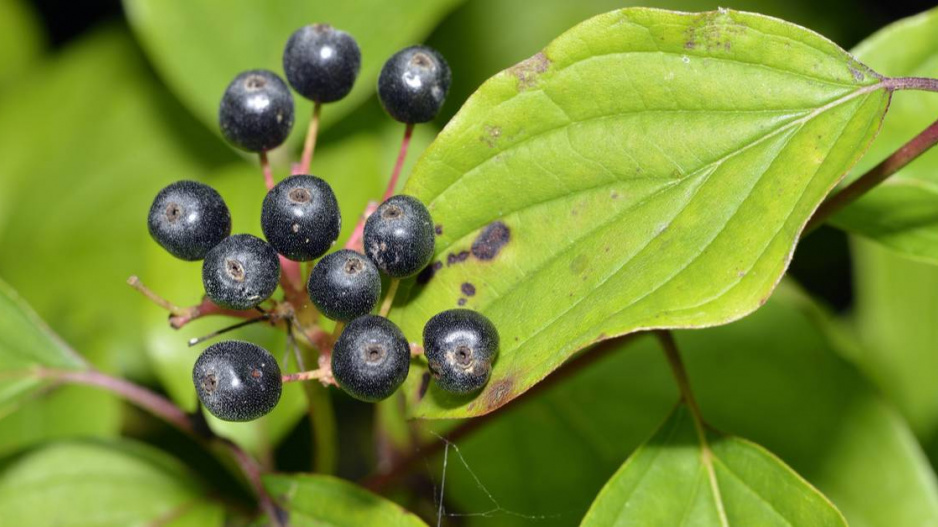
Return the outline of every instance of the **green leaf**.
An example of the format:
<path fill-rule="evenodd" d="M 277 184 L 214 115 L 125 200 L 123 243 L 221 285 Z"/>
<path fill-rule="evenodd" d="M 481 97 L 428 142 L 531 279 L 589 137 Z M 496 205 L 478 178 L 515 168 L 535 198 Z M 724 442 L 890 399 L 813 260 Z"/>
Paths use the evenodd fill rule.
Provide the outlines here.
<path fill-rule="evenodd" d="M 223 509 L 208 500 L 206 491 L 181 464 L 160 451 L 130 442 L 111 443 L 62 442 L 34 451 L 12 461 L 0 473 L 0 515 L 6 524 L 36 527 L 119 527 L 157 525 L 171 525 L 175 527 L 223 525 Z"/>
<path fill-rule="evenodd" d="M 489 316 L 500 330 L 502 347 L 489 384 L 476 398 L 454 397 L 431 387 L 421 400 L 418 375 L 412 375 L 406 388 L 415 417 L 442 418 L 480 415 L 498 408 L 543 378 L 576 351 L 596 341 L 644 328 L 709 326 L 729 322 L 752 312 L 767 298 L 784 271 L 805 221 L 873 138 L 889 99 L 877 75 L 827 40 L 807 30 L 775 19 L 725 10 L 696 15 L 638 8 L 622 10 L 593 18 L 565 33 L 540 53 L 487 81 L 467 102 L 418 162 L 405 190 L 424 201 L 443 230 L 437 241 L 437 257 L 444 266 L 425 287 L 404 288 L 394 316 L 413 339 L 430 316 L 459 302 Z M 474 296 L 463 297 L 464 283 L 474 285 Z"/>
<path fill-rule="evenodd" d="M 289 514 L 290 524 L 297 527 L 327 525 L 338 527 L 344 526 L 353 527 L 368 525 L 378 525 L 390 527 L 417 527 L 426 525 L 422 520 L 393 503 L 373 494 L 351 483 L 334 477 L 310 475 L 266 475 L 264 479 L 265 488 Z"/>
<path fill-rule="evenodd" d="M 402 47 L 421 41 L 445 14 L 459 4 L 460 0 L 354 0 L 339 2 L 312 2 L 301 0 L 282 0 L 267 2 L 261 5 L 249 0 L 125 0 L 124 4 L 129 18 L 159 72 L 184 103 L 213 131 L 217 131 L 217 112 L 219 100 L 227 84 L 242 70 L 265 67 L 281 74 L 283 48 L 290 34 L 304 24 L 324 22 L 348 32 L 357 39 L 362 51 L 361 72 L 353 90 L 346 98 L 325 108 L 322 115 L 324 125 L 334 122 L 356 107 L 374 92 L 379 71 L 385 60 Z M 296 122 L 290 141 L 296 144 L 302 142 L 312 104 L 297 96 Z"/>
<path fill-rule="evenodd" d="M 45 39 L 39 21 L 28 4 L 20 0 L 0 0 L 0 90 L 17 81 L 17 76 L 28 70 L 37 60 L 40 56 L 45 43 Z"/>
<path fill-rule="evenodd" d="M 5 379 L 0 388 L 0 416 L 8 411 L 11 405 L 21 401 L 41 388 L 49 385 L 48 380 L 40 377 L 37 371 L 42 368 L 79 370 L 87 368 L 87 363 L 56 336 L 51 331 L 46 325 L 9 285 L 0 280 L 0 378 Z"/>
<path fill-rule="evenodd" d="M 903 255 L 938 265 L 938 182 L 938 151 L 932 149 L 832 218 L 833 225 L 871 239 Z M 938 8 L 891 24 L 857 46 L 853 52 L 858 59 L 889 76 L 938 77 L 938 45 L 932 37 L 938 29 Z M 938 118 L 938 95 L 926 92 L 901 93 L 891 104 L 881 132 L 867 155 L 847 180 L 852 180 L 887 157 Z"/>
<path fill-rule="evenodd" d="M 119 430 L 119 403 L 115 398 L 97 389 L 84 387 L 64 387 L 54 389 L 49 380 L 37 374 L 41 368 L 76 370 L 87 369 L 88 363 L 58 338 L 9 285 L 0 280 L 0 382 L 0 455 L 49 439 L 79 436 L 101 436 L 116 435 Z"/>
<path fill-rule="evenodd" d="M 679 525 L 691 517 L 695 525 L 825 526 L 848 525 L 839 511 L 814 488 L 777 458 L 760 446 L 745 440 L 707 430 L 705 440 L 696 432 L 693 418 L 685 405 L 679 405 L 654 436 L 631 456 L 602 490 L 581 524 L 585 526 Z"/>
<path fill-rule="evenodd" d="M 854 527 L 892 527 L 896 525 L 927 525 L 938 521 L 938 489 L 933 472 L 906 423 L 869 382 L 839 356 L 839 339 L 828 333 L 828 323 L 812 302 L 784 283 L 763 308 L 744 320 L 723 327 L 675 333 L 705 418 L 716 428 L 751 440 L 769 449 L 832 500 Z M 492 416 L 494 420 L 456 443 L 471 473 L 451 448 L 445 476 L 445 501 L 448 513 L 482 515 L 465 518 L 468 526 L 516 525 L 518 517 L 537 517 L 539 526 L 570 525 L 582 518 L 596 494 L 628 455 L 647 439 L 673 408 L 678 392 L 659 345 L 651 336 L 613 347 L 602 359 L 534 397 L 525 397 Z M 439 484 L 442 469 L 436 464 L 429 476 Z"/>
<path fill-rule="evenodd" d="M 896 254 L 883 246 L 864 239 L 855 239 L 852 248 L 854 265 L 855 307 L 854 327 L 863 346 L 852 358 L 902 412 L 921 439 L 927 441 L 938 438 L 938 388 L 931 373 L 938 370 L 938 356 L 935 352 L 935 344 L 938 340 L 938 326 L 933 322 L 938 308 L 938 299 L 934 293 L 938 288 L 938 270 L 933 265 L 915 261 Z"/>

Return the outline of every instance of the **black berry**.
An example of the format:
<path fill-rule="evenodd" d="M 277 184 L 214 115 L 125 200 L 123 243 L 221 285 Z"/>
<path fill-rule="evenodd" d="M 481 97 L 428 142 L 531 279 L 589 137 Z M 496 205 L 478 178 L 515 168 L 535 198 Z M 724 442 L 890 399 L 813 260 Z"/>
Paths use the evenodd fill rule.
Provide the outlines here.
<path fill-rule="evenodd" d="M 261 224 L 265 237 L 277 252 L 294 261 L 307 261 L 315 259 L 326 253 L 338 237 L 341 227 L 341 219 L 337 200 L 330 186 L 320 178 L 308 175 L 295 175 L 286 178 L 269 191 L 263 202 Z"/>
<path fill-rule="evenodd" d="M 340 100 L 350 92 L 359 72 L 361 61 L 360 49 L 355 39 L 346 32 L 338 30 L 327 24 L 315 24 L 302 27 L 293 33 L 286 44 L 283 56 L 283 68 L 290 85 L 305 98 L 322 103 L 326 103 Z"/>
<path fill-rule="evenodd" d="M 225 421 L 251 421 L 268 413 L 278 404 L 282 389 L 281 371 L 274 357 L 266 350 L 252 343 L 240 341 L 223 341 L 206 348 L 198 358 L 193 369 L 193 381 L 200 401 L 211 414 Z"/>
<path fill-rule="evenodd" d="M 411 276 L 422 270 L 431 261 L 434 251 L 434 228 L 432 219 L 428 210 L 418 199 L 405 195 L 397 195 L 390 198 L 380 205 L 366 222 L 364 230 L 364 248 L 366 253 L 374 262 L 377 267 L 393 277 L 402 278 Z"/>
<path fill-rule="evenodd" d="M 407 377 L 410 363 L 410 350 L 408 342 L 399 328 L 387 319 L 372 315 L 366 315 L 350 321 L 336 342 L 332 354 L 332 373 L 339 386 L 351 396 L 364 401 L 373 402 L 385 399 L 395 392 Z"/>
<path fill-rule="evenodd" d="M 483 315 L 469 309 L 454 309 L 438 313 L 428 321 L 423 331 L 424 351 L 431 372 L 438 386 L 446 391 L 457 393 L 471 393 L 483 387 L 489 379 L 492 361 L 497 353 L 499 345 L 499 335 L 493 323 Z"/>
<path fill-rule="evenodd" d="M 369 313 L 378 302 L 381 291 L 381 281 L 378 269 L 367 257 L 353 250 L 343 249 L 323 257 L 312 270 L 307 286 L 310 299 L 317 308 L 327 317 L 335 320 L 348 321 Z"/>
<path fill-rule="evenodd" d="M 449 90 L 451 79 L 450 68 L 440 53 L 433 49 L 425 46 L 413 46 L 404 49 L 394 55 L 384 64 L 378 80 L 378 96 L 384 108 L 395 120 L 406 123 L 422 123 L 432 120 L 438 113 Z"/>
<path fill-rule="evenodd" d="M 202 276 L 206 295 L 217 304 L 226 308 L 243 310 L 252 308 L 270 297 L 277 288 L 280 275 L 280 263 L 277 253 L 269 244 L 254 236 L 247 234 L 239 234 L 228 237 L 217 245 L 207 254 L 203 263 Z"/>
<path fill-rule="evenodd" d="M 268 70 L 249 70 L 238 75 L 228 86 L 222 98 L 219 109 L 219 123 L 223 135 L 232 144 L 247 151 L 262 152 L 275 148 L 284 142 L 292 129 L 294 118 L 294 105 L 292 96 L 288 87 L 280 77 Z"/>
<path fill-rule="evenodd" d="M 195 181 L 178 181 L 162 189 L 155 198 L 148 215 L 148 229 L 153 239 L 174 256 L 181 259 L 191 261 L 203 259 L 208 251 L 231 233 L 231 219 L 229 211 L 221 196 L 210 186 Z"/>

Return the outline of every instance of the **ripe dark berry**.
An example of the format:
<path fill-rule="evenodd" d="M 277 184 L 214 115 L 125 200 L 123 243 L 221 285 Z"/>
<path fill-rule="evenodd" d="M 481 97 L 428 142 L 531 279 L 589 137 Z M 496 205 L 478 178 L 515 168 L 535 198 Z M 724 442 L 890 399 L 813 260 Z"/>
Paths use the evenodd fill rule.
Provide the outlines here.
<path fill-rule="evenodd" d="M 333 350 L 331 362 L 334 377 L 339 386 L 351 396 L 364 401 L 375 402 L 386 398 L 393 394 L 406 378 L 409 370 L 410 360 L 410 350 L 408 342 L 399 328 L 387 319 L 372 315 L 366 315 L 350 321 L 336 342 Z"/>
<path fill-rule="evenodd" d="M 209 412 L 219 418 L 228 421 L 251 421 L 268 413 L 278 404 L 282 389 L 281 371 L 277 362 L 268 351 L 252 343 L 240 341 L 222 341 L 206 348 L 198 358 L 193 369 L 193 380 L 199 399 Z"/>
<path fill-rule="evenodd" d="M 292 129 L 294 118 L 294 105 L 292 96 L 288 87 L 280 77 L 268 70 L 249 70 L 238 75 L 228 86 L 222 98 L 219 109 L 219 123 L 223 135 L 233 145 L 251 152 L 262 152 L 275 148 L 284 142 Z"/>
<path fill-rule="evenodd" d="M 482 314 L 466 309 L 453 309 L 436 314 L 426 324 L 423 333 L 425 355 L 428 361 L 429 368 L 438 386 L 444 390 L 456 393 L 471 393 L 483 387 L 489 379 L 492 361 L 497 353 L 499 345 L 499 336 L 496 328 L 492 322 Z"/>
<path fill-rule="evenodd" d="M 422 270 L 432 258 L 434 251 L 434 228 L 432 219 L 428 210 L 418 199 L 405 195 L 397 195 L 390 198 L 380 205 L 367 221 L 364 230 L 364 250 L 377 267 L 392 277 L 403 278 L 411 276 Z"/>
<path fill-rule="evenodd" d="M 265 237 L 277 252 L 294 261 L 308 261 L 319 257 L 326 253 L 338 237 L 341 227 L 341 218 L 337 200 L 330 186 L 320 178 L 308 175 L 295 175 L 286 178 L 269 191 L 263 202 L 261 224 Z"/>
<path fill-rule="evenodd" d="M 378 96 L 384 108 L 395 120 L 406 123 L 422 123 L 432 120 L 438 113 L 449 90 L 451 79 L 450 68 L 440 53 L 433 49 L 425 46 L 413 46 L 404 49 L 394 55 L 384 64 L 378 80 Z"/>
<path fill-rule="evenodd" d="M 283 68 L 290 85 L 305 98 L 324 103 L 340 100 L 350 92 L 359 72 L 361 61 L 360 49 L 355 39 L 346 32 L 338 30 L 327 24 L 315 24 L 302 27 L 293 33 L 286 44 L 283 56 Z"/>
<path fill-rule="evenodd" d="M 348 321 L 369 313 L 378 302 L 381 291 L 381 281 L 378 269 L 367 257 L 353 250 L 343 249 L 323 257 L 313 269 L 310 275 L 307 288 L 311 302 L 327 317 L 334 320 Z"/>
<path fill-rule="evenodd" d="M 239 234 L 228 237 L 217 245 L 207 254 L 203 263 L 202 275 L 205 292 L 210 299 L 222 307 L 241 310 L 253 308 L 271 296 L 277 287 L 280 275 L 280 263 L 277 253 L 269 244 L 254 236 L 247 234 Z"/>
<path fill-rule="evenodd" d="M 210 186 L 195 181 L 178 181 L 162 189 L 155 198 L 148 215 L 148 229 L 153 239 L 174 256 L 181 259 L 191 261 L 203 259 L 208 251 L 231 233 L 231 219 L 229 211 L 221 196 Z"/>

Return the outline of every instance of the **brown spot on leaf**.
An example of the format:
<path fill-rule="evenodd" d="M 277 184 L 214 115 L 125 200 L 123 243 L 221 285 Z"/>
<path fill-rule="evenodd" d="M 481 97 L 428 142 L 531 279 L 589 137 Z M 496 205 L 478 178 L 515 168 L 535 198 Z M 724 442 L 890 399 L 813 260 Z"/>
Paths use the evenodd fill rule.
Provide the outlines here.
<path fill-rule="evenodd" d="M 496 409 L 506 403 L 509 398 L 513 384 L 513 378 L 508 378 L 496 382 L 489 387 L 484 393 L 483 403 L 488 412 Z"/>
<path fill-rule="evenodd" d="M 495 221 L 484 228 L 473 242 L 471 248 L 471 252 L 473 256 L 480 260 L 491 260 L 495 258 L 501 250 L 510 240 L 510 230 L 502 221 Z"/>
<path fill-rule="evenodd" d="M 510 73 L 518 78 L 518 88 L 520 92 L 535 87 L 537 83 L 537 77 L 547 71 L 550 66 L 551 62 L 543 52 L 539 52 L 533 56 L 519 63 L 508 70 Z"/>
<path fill-rule="evenodd" d="M 457 302 L 457 305 L 461 307 L 466 305 L 467 301 L 467 299 L 465 298 L 459 298 Z"/>
<path fill-rule="evenodd" d="M 466 282 L 461 285 L 461 289 L 462 293 L 469 297 L 476 295 L 476 288 L 472 283 Z"/>
<path fill-rule="evenodd" d="M 491 148 L 496 147 L 498 139 L 501 135 L 501 129 L 499 126 L 491 125 L 484 125 L 484 132 L 480 139 L 484 143 Z"/>
<path fill-rule="evenodd" d="M 469 251 L 464 251 L 457 253 L 452 253 L 447 256 L 447 266 L 451 266 L 455 264 L 464 262 L 470 255 Z"/>
<path fill-rule="evenodd" d="M 438 236 L 443 234 L 443 226 L 440 224 L 436 224 L 435 227 L 435 232 Z"/>

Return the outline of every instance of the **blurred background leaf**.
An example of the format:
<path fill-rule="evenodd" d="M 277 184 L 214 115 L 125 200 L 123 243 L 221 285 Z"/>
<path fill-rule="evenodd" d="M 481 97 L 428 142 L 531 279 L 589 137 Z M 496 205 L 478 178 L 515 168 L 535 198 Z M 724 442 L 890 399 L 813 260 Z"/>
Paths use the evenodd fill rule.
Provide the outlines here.
<path fill-rule="evenodd" d="M 289 514 L 290 525 L 298 527 L 327 525 L 338 527 L 354 527 L 370 525 L 393 527 L 417 527 L 427 525 L 416 516 L 393 503 L 366 491 L 350 482 L 328 476 L 306 475 L 269 475 L 264 478 L 264 486 L 274 498 Z"/>
<path fill-rule="evenodd" d="M 40 57 L 45 47 L 45 36 L 43 32 L 43 28 L 28 3 L 23 0 L 0 0 L 0 94 L 7 84 L 14 82 L 17 76 L 28 70 Z"/>
<path fill-rule="evenodd" d="M 127 441 L 115 442 L 68 442 L 54 443 L 23 455 L 7 463 L 0 475 L 0 515 L 6 524 L 36 527 L 125 527 L 135 525 L 160 525 L 178 527 L 202 527 L 221 526 L 224 521 L 224 512 L 220 503 L 214 502 L 197 478 L 176 460 L 155 449 Z"/>
<path fill-rule="evenodd" d="M 337 103 L 326 105 L 323 111 L 323 126 L 336 122 L 374 93 L 378 74 L 385 60 L 400 48 L 421 42 L 444 16 L 463 0 L 347 0 L 339 2 L 311 2 L 304 0 L 280 0 L 264 2 L 262 10 L 252 0 L 125 0 L 124 5 L 129 19 L 157 68 L 173 91 L 210 130 L 217 131 L 218 102 L 228 83 L 242 70 L 261 68 L 272 70 L 282 76 L 282 52 L 287 39 L 293 31 L 306 24 L 328 23 L 356 37 L 362 52 L 361 73 L 350 95 Z M 289 141 L 295 145 L 302 142 L 312 107 L 310 102 L 296 95 L 295 131 Z"/>

